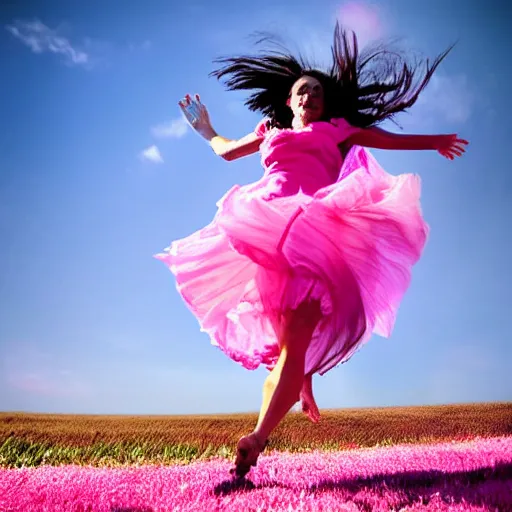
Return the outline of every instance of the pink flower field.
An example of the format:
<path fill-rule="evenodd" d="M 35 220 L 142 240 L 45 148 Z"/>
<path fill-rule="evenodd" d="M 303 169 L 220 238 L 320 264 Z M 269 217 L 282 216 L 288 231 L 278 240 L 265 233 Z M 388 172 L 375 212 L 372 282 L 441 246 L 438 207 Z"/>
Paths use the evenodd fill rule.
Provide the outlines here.
<path fill-rule="evenodd" d="M 0 469 L 0 511 L 5 512 L 96 511 L 100 512 L 227 511 L 397 511 L 512 511 L 512 436 L 425 445 L 401 445 L 384 448 L 362 449 L 341 452 L 294 454 L 276 452 L 261 456 L 257 467 L 252 470 L 245 481 L 235 481 L 229 476 L 230 461 L 220 459 L 178 466 L 148 466 L 113 468 L 98 468 L 73 466 Z"/>

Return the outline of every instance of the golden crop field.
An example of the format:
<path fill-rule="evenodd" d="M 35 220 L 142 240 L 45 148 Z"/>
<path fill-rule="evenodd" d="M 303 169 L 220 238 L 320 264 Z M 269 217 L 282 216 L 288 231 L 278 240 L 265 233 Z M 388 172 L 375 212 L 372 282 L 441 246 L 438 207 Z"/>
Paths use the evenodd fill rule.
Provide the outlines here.
<path fill-rule="evenodd" d="M 110 464 L 141 462 L 177 463 L 215 456 L 231 456 L 239 438 L 253 429 L 257 418 L 256 414 L 176 416 L 113 416 L 0 413 L 0 466 L 11 466 L 66 463 Z M 300 413 L 289 413 L 282 424 L 272 434 L 268 449 L 296 451 L 320 449 L 335 450 L 402 443 L 417 443 L 484 436 L 512 435 L 512 402 L 433 406 L 323 410 L 320 424 L 313 425 Z"/>

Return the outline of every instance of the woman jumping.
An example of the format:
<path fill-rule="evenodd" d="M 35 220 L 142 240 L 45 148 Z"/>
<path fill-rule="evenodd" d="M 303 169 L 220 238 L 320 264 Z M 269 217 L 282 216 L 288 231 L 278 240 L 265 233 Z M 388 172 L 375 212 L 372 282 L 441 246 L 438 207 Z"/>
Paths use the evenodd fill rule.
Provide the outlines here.
<path fill-rule="evenodd" d="M 249 109 L 265 116 L 252 133 L 238 140 L 229 140 L 217 134 L 199 97 L 187 95 L 179 104 L 191 126 L 208 141 L 216 154 L 229 161 L 260 152 L 264 173 L 260 181 L 244 186 L 234 186 L 218 203 L 218 210 L 211 224 L 181 240 L 175 241 L 157 258 L 163 261 L 175 276 L 179 292 L 212 341 L 232 359 L 250 370 L 264 364 L 270 371 L 263 385 L 263 401 L 255 430 L 238 441 L 235 474 L 244 477 L 265 447 L 268 437 L 298 399 L 311 421 L 319 421 L 319 411 L 312 391 L 312 375 L 321 374 L 346 361 L 374 334 L 390 337 L 399 305 L 410 283 L 412 266 L 420 259 L 429 232 L 420 209 L 420 177 L 410 174 L 393 176 L 385 172 L 365 148 L 405 150 L 433 150 L 450 159 L 461 155 L 467 142 L 454 135 L 399 135 L 379 129 L 376 125 L 413 106 L 447 51 L 429 64 L 418 80 L 418 67 L 410 65 L 403 55 L 380 48 L 359 53 L 355 34 L 351 37 L 337 25 L 334 36 L 332 68 L 326 72 L 315 69 L 302 60 L 282 51 L 260 55 L 220 59 L 222 67 L 213 73 L 232 90 L 254 90 L 246 103 Z"/>

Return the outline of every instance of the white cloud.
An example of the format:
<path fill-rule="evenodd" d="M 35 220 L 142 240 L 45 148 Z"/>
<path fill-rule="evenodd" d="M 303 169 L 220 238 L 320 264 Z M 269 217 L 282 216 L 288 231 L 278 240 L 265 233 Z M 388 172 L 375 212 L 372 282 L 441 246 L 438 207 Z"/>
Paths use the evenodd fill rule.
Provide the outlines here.
<path fill-rule="evenodd" d="M 182 117 L 166 122 L 162 123 L 151 128 L 151 131 L 154 136 L 158 138 L 180 138 L 184 136 L 187 132 L 189 128 L 187 121 Z"/>
<path fill-rule="evenodd" d="M 58 35 L 56 31 L 51 29 L 40 21 L 36 20 L 34 21 L 15 21 L 12 25 L 8 25 L 6 28 L 11 34 L 22 42 L 34 52 L 38 54 L 48 52 L 63 55 L 67 62 L 76 65 L 86 65 L 90 63 L 90 58 L 89 54 L 76 48 L 67 38 Z"/>
<path fill-rule="evenodd" d="M 143 150 L 139 155 L 142 160 L 148 160 L 155 163 L 163 163 L 163 160 L 164 161 L 158 148 L 155 144 Z"/>

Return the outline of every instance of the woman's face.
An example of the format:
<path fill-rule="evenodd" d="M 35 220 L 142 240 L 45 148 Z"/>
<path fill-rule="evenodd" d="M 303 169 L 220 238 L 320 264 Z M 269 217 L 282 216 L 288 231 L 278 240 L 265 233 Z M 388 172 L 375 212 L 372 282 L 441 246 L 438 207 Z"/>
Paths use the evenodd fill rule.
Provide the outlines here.
<path fill-rule="evenodd" d="M 322 85 L 316 78 L 309 76 L 303 76 L 293 85 L 287 105 L 291 108 L 296 121 L 300 120 L 304 126 L 310 123 L 321 119 L 324 111 L 324 91 Z"/>

